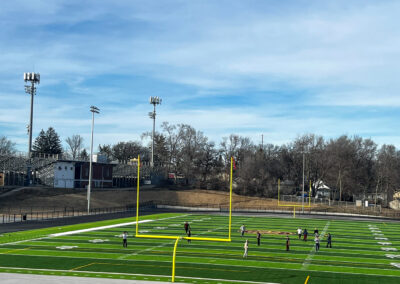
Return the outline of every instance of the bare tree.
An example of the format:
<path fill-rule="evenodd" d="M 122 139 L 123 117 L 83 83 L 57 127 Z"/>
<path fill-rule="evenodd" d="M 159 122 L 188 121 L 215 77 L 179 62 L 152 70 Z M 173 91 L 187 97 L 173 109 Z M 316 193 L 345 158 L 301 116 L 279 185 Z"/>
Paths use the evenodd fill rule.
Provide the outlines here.
<path fill-rule="evenodd" d="M 126 164 L 129 160 L 130 159 L 135 158 L 139 155 L 141 155 L 142 159 L 140 160 L 145 161 L 146 161 L 146 154 L 147 152 L 145 148 L 139 142 L 135 141 L 130 141 L 126 142 L 119 142 L 112 147 L 112 156 L 120 162 Z"/>
<path fill-rule="evenodd" d="M 0 139 L 0 154 L 14 154 L 16 151 L 15 147 L 15 143 L 8 139 L 4 136 L 1 136 Z"/>
<path fill-rule="evenodd" d="M 83 137 L 79 135 L 72 135 L 72 137 L 69 137 L 65 140 L 69 147 L 70 148 L 69 151 L 71 155 L 73 160 L 74 160 L 78 157 L 81 152 L 81 148 L 83 147 Z"/>
<path fill-rule="evenodd" d="M 399 170 L 399 153 L 393 145 L 383 145 L 380 149 L 377 155 L 376 168 L 377 175 L 377 179 L 375 191 L 375 204 L 377 201 L 378 192 L 386 194 L 386 200 L 389 201 L 391 200 L 391 194 L 394 190 L 398 189 L 399 183 L 399 178 L 398 174 Z"/>
<path fill-rule="evenodd" d="M 112 155 L 112 146 L 110 144 L 106 144 L 100 145 L 99 143 L 98 149 L 99 153 L 106 156 L 107 158 L 107 160 L 111 160 L 113 156 Z"/>

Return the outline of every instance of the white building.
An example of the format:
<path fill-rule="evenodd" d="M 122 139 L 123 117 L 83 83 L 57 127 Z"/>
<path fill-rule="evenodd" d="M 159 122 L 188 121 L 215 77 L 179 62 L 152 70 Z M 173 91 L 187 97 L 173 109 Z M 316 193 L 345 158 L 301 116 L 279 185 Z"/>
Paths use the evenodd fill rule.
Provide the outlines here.
<path fill-rule="evenodd" d="M 74 188 L 75 174 L 75 165 L 73 161 L 57 161 L 54 165 L 54 188 Z"/>
<path fill-rule="evenodd" d="M 316 192 L 315 197 L 316 198 L 330 198 L 331 190 L 328 186 L 325 185 L 323 181 L 319 180 L 318 181 L 314 183 L 314 187 Z"/>

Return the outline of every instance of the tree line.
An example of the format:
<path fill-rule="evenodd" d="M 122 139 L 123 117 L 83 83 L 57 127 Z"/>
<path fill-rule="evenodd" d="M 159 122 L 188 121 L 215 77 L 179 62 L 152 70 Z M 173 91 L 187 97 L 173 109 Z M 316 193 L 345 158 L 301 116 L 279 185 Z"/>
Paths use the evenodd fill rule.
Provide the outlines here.
<path fill-rule="evenodd" d="M 277 180 L 287 181 L 297 193 L 302 190 L 303 176 L 303 155 L 306 191 L 311 180 L 314 191 L 317 182 L 322 182 L 332 189 L 332 198 L 343 200 L 353 200 L 355 195 L 364 195 L 369 193 L 382 194 L 390 197 L 394 191 L 400 187 L 400 152 L 394 145 L 383 145 L 379 147 L 373 140 L 354 136 L 343 135 L 339 137 L 329 139 L 313 134 L 305 134 L 286 144 L 281 145 L 267 144 L 255 144 L 250 138 L 234 134 L 222 138 L 221 142 L 217 144 L 209 139 L 204 133 L 186 124 L 171 124 L 165 121 L 161 126 L 161 131 L 155 134 L 154 172 L 166 178 L 171 174 L 183 180 L 187 185 L 211 189 L 226 190 L 228 185 L 230 162 L 230 157 L 234 157 L 236 165 L 234 176 L 237 193 L 257 196 L 276 197 Z M 58 135 L 51 126 L 47 131 L 41 131 L 33 146 L 34 151 L 51 154 L 64 153 L 72 159 L 89 159 L 81 135 L 74 135 L 66 139 L 67 149 L 63 149 Z M 151 156 L 151 142 L 143 142 L 151 140 L 151 133 L 143 133 L 141 141 L 130 141 L 99 145 L 98 152 L 119 163 L 125 163 L 139 155 L 144 163 L 149 163 Z M 0 146 L 6 143 L 0 139 Z"/>

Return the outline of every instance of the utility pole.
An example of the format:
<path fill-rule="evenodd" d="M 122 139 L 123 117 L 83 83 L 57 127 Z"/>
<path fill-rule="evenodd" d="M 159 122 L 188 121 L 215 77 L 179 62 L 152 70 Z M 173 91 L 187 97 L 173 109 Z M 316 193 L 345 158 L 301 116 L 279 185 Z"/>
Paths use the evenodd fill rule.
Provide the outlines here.
<path fill-rule="evenodd" d="M 150 97 L 149 101 L 153 106 L 153 112 L 149 112 L 149 117 L 154 120 L 153 121 L 152 140 L 152 147 L 151 158 L 151 162 L 150 164 L 152 169 L 154 166 L 154 149 L 155 129 L 156 111 L 156 105 L 161 104 L 162 100 L 160 97 Z"/>
<path fill-rule="evenodd" d="M 263 133 L 262 136 L 261 148 L 263 151 Z"/>
<path fill-rule="evenodd" d="M 91 138 L 90 159 L 89 170 L 89 180 L 87 192 L 87 200 L 88 202 L 87 209 L 88 215 L 90 212 L 90 199 L 92 180 L 92 168 L 93 150 L 93 142 L 94 124 L 94 115 L 95 113 L 99 114 L 100 110 L 96 107 L 95 106 L 91 106 L 90 108 L 90 112 L 92 112 L 92 119 Z"/>
<path fill-rule="evenodd" d="M 31 166 L 32 152 L 31 154 L 32 148 L 32 143 L 33 121 L 33 108 L 34 96 L 36 93 L 36 89 L 35 84 L 40 84 L 40 75 L 41 74 L 32 72 L 30 73 L 24 73 L 24 81 L 27 82 L 31 82 L 31 85 L 25 85 L 25 92 L 31 95 L 30 116 L 30 121 L 28 127 L 29 142 L 28 143 L 28 149 L 27 176 L 27 185 L 29 186 L 31 183 Z"/>

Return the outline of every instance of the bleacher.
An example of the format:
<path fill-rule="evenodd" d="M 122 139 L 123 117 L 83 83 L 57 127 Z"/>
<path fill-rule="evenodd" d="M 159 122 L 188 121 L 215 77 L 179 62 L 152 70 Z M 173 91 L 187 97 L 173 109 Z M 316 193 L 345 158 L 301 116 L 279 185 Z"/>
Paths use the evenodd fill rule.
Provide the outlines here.
<path fill-rule="evenodd" d="M 21 186 L 25 185 L 26 179 L 26 172 L 29 165 L 33 173 L 32 182 L 34 184 L 43 184 L 39 176 L 41 176 L 43 172 L 48 172 L 48 167 L 61 157 L 58 155 L 51 155 L 39 153 L 32 153 L 32 158 L 28 160 L 27 154 L 21 153 L 17 153 L 13 154 L 0 154 L 0 171 L 4 173 L 5 177 L 5 186 Z"/>

